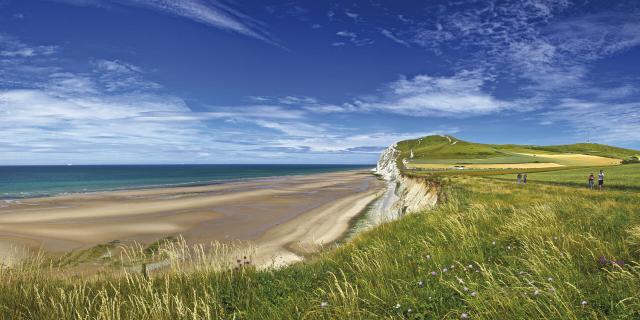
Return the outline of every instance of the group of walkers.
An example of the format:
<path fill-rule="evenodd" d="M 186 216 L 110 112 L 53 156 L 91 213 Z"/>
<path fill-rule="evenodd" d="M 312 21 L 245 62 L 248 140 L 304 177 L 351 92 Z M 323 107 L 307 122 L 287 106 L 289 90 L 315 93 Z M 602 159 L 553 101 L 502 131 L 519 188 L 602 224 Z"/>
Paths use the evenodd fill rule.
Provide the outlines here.
<path fill-rule="evenodd" d="M 598 189 L 601 190 L 604 188 L 604 171 L 602 170 L 601 169 L 598 175 Z M 588 177 L 588 185 L 589 189 L 593 189 L 594 187 L 595 177 L 593 173 L 593 171 Z"/>
<path fill-rule="evenodd" d="M 517 178 L 517 184 L 526 184 L 527 182 L 527 175 L 526 173 L 522 174 L 523 173 L 518 173 Z"/>
<path fill-rule="evenodd" d="M 598 190 L 603 190 L 604 188 L 604 170 L 600 170 L 598 176 L 597 175 L 598 183 Z M 517 184 L 526 184 L 527 182 L 527 174 L 525 173 L 518 173 L 517 176 Z M 590 189 L 594 189 L 596 176 L 595 178 L 593 171 L 588 177 L 588 188 Z"/>

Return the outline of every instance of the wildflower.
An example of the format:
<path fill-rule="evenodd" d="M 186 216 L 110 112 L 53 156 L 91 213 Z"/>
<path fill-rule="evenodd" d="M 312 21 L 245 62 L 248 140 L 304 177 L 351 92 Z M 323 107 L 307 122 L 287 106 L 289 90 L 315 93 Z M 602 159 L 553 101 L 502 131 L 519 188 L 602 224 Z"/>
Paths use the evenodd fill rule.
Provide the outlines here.
<path fill-rule="evenodd" d="M 618 260 L 614 263 L 621 267 L 623 267 L 625 263 L 624 260 Z"/>
<path fill-rule="evenodd" d="M 602 265 L 606 265 L 609 261 L 605 256 L 600 256 L 599 259 L 599 263 Z"/>
<path fill-rule="evenodd" d="M 395 309 L 399 309 L 401 306 L 398 302 L 395 306 Z"/>
<path fill-rule="evenodd" d="M 582 306 L 585 306 L 589 303 L 585 300 L 583 300 L 581 303 Z"/>
<path fill-rule="evenodd" d="M 431 255 L 426 255 L 425 258 L 426 259 L 428 260 L 431 259 Z"/>
<path fill-rule="evenodd" d="M 424 282 L 423 281 L 419 281 L 418 284 L 418 285 L 420 288 L 424 287 Z"/>
<path fill-rule="evenodd" d="M 554 279 L 551 277 L 550 276 L 547 280 L 550 282 L 552 282 Z"/>
<path fill-rule="evenodd" d="M 471 265 L 468 265 L 468 268 L 473 269 L 473 265 L 469 264 Z"/>
<path fill-rule="evenodd" d="M 320 306 L 321 308 L 325 308 L 329 306 L 328 302 L 321 302 Z"/>
<path fill-rule="evenodd" d="M 433 271 L 431 273 L 432 276 L 436 276 L 437 274 L 437 272 Z"/>
<path fill-rule="evenodd" d="M 554 240 L 558 240 L 558 237 L 556 236 L 553 237 Z"/>
<path fill-rule="evenodd" d="M 456 266 L 452 265 L 451 264 L 450 269 L 454 269 L 454 267 Z"/>
<path fill-rule="evenodd" d="M 540 293 L 540 291 L 536 289 L 533 294 L 535 295 L 539 295 Z"/>
<path fill-rule="evenodd" d="M 476 297 L 477 296 L 477 292 L 474 291 L 469 294 L 473 297 Z"/>
<path fill-rule="evenodd" d="M 446 269 L 445 267 L 442 271 L 443 273 L 448 271 L 447 267 Z"/>
<path fill-rule="evenodd" d="M 410 307 L 408 310 L 407 308 L 407 313 L 411 313 L 413 311 Z"/>
<path fill-rule="evenodd" d="M 556 289 L 552 287 L 553 288 L 551 288 L 548 290 L 553 293 L 557 290 Z"/>
<path fill-rule="evenodd" d="M 492 241 L 492 245 L 496 246 L 494 245 L 496 245 L 496 241 Z"/>
<path fill-rule="evenodd" d="M 469 317 L 470 316 L 466 313 L 462 313 L 461 315 L 461 319 L 468 319 Z"/>
<path fill-rule="evenodd" d="M 519 275 L 523 275 L 526 273 L 523 271 L 519 271 L 518 273 Z"/>
<path fill-rule="evenodd" d="M 511 246 L 507 246 L 507 249 L 510 250 L 513 248 Z"/>

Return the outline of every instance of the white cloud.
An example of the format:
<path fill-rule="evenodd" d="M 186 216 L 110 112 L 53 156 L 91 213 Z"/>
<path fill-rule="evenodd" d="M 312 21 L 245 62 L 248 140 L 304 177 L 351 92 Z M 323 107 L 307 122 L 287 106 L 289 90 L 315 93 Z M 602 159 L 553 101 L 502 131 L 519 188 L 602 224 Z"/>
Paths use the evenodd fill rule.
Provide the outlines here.
<path fill-rule="evenodd" d="M 547 120 L 556 122 L 560 121 L 568 123 L 573 127 L 574 135 L 583 142 L 589 139 L 595 142 L 607 143 L 616 142 L 637 143 L 640 139 L 640 103 L 635 102 L 631 103 L 619 103 L 615 104 L 596 101 L 587 101 L 576 99 L 563 99 L 557 107 L 542 114 Z"/>
<path fill-rule="evenodd" d="M 407 47 L 410 47 L 410 44 L 407 42 L 401 39 L 395 35 L 390 31 L 386 29 L 380 29 L 381 34 L 386 37 L 397 43 Z"/>
<path fill-rule="evenodd" d="M 400 133 L 389 131 L 376 131 L 363 134 L 357 134 L 349 135 L 327 132 L 312 136 L 305 137 L 298 139 L 283 139 L 274 141 L 274 145 L 281 147 L 293 146 L 299 148 L 305 148 L 312 152 L 325 153 L 348 153 L 352 152 L 361 153 L 368 153 L 375 157 L 379 155 L 381 149 L 386 147 L 398 141 L 435 134 L 453 134 L 457 132 L 457 129 L 451 129 L 445 132 L 439 131 L 410 132 Z"/>
<path fill-rule="evenodd" d="M 359 14 L 353 12 L 345 11 L 345 15 L 349 18 L 355 21 L 356 23 L 359 19 Z"/>
<path fill-rule="evenodd" d="M 271 44 L 278 45 L 269 35 L 264 29 L 261 23 L 217 1 L 195 0 L 182 0 L 178 1 L 170 0 L 50 0 L 53 1 L 82 6 L 93 6 L 103 8 L 108 8 L 114 5 L 136 6 L 147 8 L 171 15 L 178 16 L 200 23 L 218 28 L 235 32 L 261 40 Z"/>
<path fill-rule="evenodd" d="M 356 46 L 362 46 L 369 45 L 374 43 L 374 41 L 368 38 L 363 38 L 359 37 L 356 33 L 344 30 L 336 33 L 336 35 L 340 37 L 346 38 L 350 41 L 349 42 Z M 335 42 L 331 44 L 334 46 L 341 46 L 347 44 L 344 42 Z"/>
<path fill-rule="evenodd" d="M 356 34 L 352 32 L 346 31 L 343 30 L 336 33 L 336 35 L 343 37 L 352 38 L 357 38 L 357 36 Z"/>
<path fill-rule="evenodd" d="M 45 56 L 54 54 L 58 50 L 58 46 L 28 46 L 14 38 L 4 34 L 0 33 L 0 58 L 4 57 L 7 58 L 30 58 L 38 56 Z"/>
<path fill-rule="evenodd" d="M 464 116 L 488 114 L 516 107 L 513 103 L 496 98 L 482 90 L 485 80 L 477 73 L 464 71 L 451 77 L 435 77 L 427 75 L 419 75 L 409 79 L 404 78 L 390 84 L 383 90 L 382 96 L 354 102 L 357 107 L 365 110 L 382 111 L 412 116 L 464 117 Z"/>

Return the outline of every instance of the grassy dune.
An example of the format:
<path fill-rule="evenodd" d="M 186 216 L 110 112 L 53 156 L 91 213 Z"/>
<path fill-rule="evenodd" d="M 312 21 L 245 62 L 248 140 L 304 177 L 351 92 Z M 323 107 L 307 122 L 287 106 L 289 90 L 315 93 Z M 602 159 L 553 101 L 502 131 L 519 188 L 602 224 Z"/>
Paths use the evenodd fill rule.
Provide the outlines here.
<path fill-rule="evenodd" d="M 431 179 L 442 179 L 441 202 L 437 208 L 377 227 L 356 237 L 353 241 L 305 262 L 277 270 L 256 270 L 241 257 L 241 267 L 224 270 L 224 263 L 237 264 L 231 248 L 220 246 L 208 250 L 195 248 L 189 249 L 172 242 L 170 247 L 157 250 L 158 254 L 174 257 L 171 271 L 149 276 L 131 272 L 119 276 L 101 275 L 90 278 L 67 276 L 56 267 L 42 268 L 43 258 L 17 268 L 0 270 L 0 318 L 7 319 L 399 319 L 459 319 L 467 316 L 471 319 L 586 319 L 621 318 L 632 319 L 640 317 L 640 235 L 639 194 L 631 189 L 596 192 L 574 187 L 536 183 L 519 187 L 512 182 L 483 177 L 431 175 Z M 622 182 L 630 187 L 640 187 L 636 179 Z"/>

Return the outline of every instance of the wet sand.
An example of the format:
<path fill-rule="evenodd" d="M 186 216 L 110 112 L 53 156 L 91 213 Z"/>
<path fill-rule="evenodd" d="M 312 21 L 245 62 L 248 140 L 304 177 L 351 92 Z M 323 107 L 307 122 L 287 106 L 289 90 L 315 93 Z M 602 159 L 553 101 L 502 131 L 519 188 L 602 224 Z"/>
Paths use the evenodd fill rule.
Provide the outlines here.
<path fill-rule="evenodd" d="M 114 240 L 150 243 L 164 237 L 182 235 L 189 244 L 216 241 L 227 242 L 237 240 L 250 241 L 256 248 L 255 262 L 264 265 L 273 263 L 280 264 L 301 259 L 303 253 L 312 252 L 322 245 L 336 240 L 348 231 L 349 221 L 385 190 L 385 184 L 364 170 L 310 175 L 260 179 L 206 186 L 165 188 L 81 194 L 22 200 L 0 207 L 0 255 L 4 256 L 3 261 L 19 259 L 21 253 L 12 247 L 41 248 L 50 253 L 61 253 L 88 248 Z"/>

